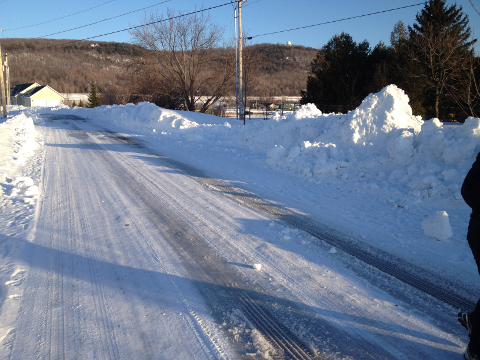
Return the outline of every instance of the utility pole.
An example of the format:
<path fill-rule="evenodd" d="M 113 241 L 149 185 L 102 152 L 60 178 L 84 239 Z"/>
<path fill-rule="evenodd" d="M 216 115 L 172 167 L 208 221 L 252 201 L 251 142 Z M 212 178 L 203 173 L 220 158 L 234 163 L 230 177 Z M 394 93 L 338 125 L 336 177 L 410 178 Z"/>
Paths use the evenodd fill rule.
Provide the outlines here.
<path fill-rule="evenodd" d="M 2 54 L 1 49 L 1 45 L 0 48 L 0 82 L 1 92 L 3 107 L 3 118 L 7 118 L 7 104 L 5 86 L 4 67 L 4 63 Z"/>
<path fill-rule="evenodd" d="M 6 81 L 5 81 L 7 100 L 7 105 L 11 105 L 10 92 L 10 77 L 7 53 L 5 53 L 5 71 Z"/>
<path fill-rule="evenodd" d="M 242 2 L 246 2 L 248 0 L 235 0 L 238 4 L 238 41 L 235 35 L 236 45 L 236 86 L 237 108 L 237 119 L 239 114 L 241 120 L 242 118 L 245 126 L 245 106 L 243 96 L 243 63 L 242 52 L 243 42 L 242 25 L 241 10 Z M 237 26 L 235 22 L 235 33 L 237 33 Z M 235 15 L 235 19 L 237 18 Z"/>
<path fill-rule="evenodd" d="M 243 0 L 237 0 L 238 4 L 238 26 L 239 30 L 238 35 L 238 59 L 239 57 L 238 66 L 238 88 L 239 106 L 239 110 L 240 118 L 243 119 L 245 126 L 244 102 L 243 99 L 243 78 L 242 73 L 243 67 L 242 54 L 243 40 L 242 27 L 241 6 Z"/>
<path fill-rule="evenodd" d="M 240 118 L 239 117 L 238 109 L 239 105 L 238 98 L 238 51 L 237 30 L 237 13 L 235 8 L 234 10 L 234 14 L 235 34 L 235 84 L 235 97 L 236 115 L 236 119 Z"/>

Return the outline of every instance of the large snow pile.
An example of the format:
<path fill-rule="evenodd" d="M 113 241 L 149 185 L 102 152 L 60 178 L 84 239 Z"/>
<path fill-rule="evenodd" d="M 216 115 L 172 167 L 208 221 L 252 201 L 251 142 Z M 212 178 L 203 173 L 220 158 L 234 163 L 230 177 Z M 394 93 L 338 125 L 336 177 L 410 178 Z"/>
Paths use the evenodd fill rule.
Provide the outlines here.
<path fill-rule="evenodd" d="M 314 117 L 306 111 L 301 118 L 296 114 L 281 118 L 277 116 L 276 120 L 280 122 L 285 131 L 296 136 L 290 141 L 284 142 L 269 151 L 269 163 L 273 166 L 285 167 L 307 176 L 337 175 L 346 180 L 353 177 L 365 177 L 363 170 L 383 169 L 390 164 L 403 165 L 410 163 L 414 153 L 413 138 L 419 133 L 423 121 L 413 116 L 408 103 L 408 97 L 399 89 L 392 85 L 384 89 L 381 93 L 372 95 L 366 98 L 358 108 L 345 115 L 318 115 Z"/>
<path fill-rule="evenodd" d="M 320 178 L 329 175 L 339 177 L 346 181 L 346 186 L 353 188 L 368 186 L 386 194 L 389 201 L 398 205 L 418 204 L 422 199 L 438 196 L 446 196 L 460 198 L 459 188 L 479 149 L 480 120 L 476 118 L 468 118 L 462 126 L 446 129 L 438 119 L 424 121 L 412 115 L 408 97 L 403 91 L 394 85 L 389 85 L 379 93 L 368 96 L 358 108 L 345 115 L 317 115 L 312 118 L 312 112 L 304 112 L 302 118 L 295 114 L 284 117 L 276 116 L 278 135 L 276 143 L 267 151 L 269 164 L 296 172 L 303 176 Z M 267 134 L 258 132 L 257 138 Z"/>
<path fill-rule="evenodd" d="M 275 143 L 267 152 L 267 164 L 294 171 L 302 176 L 321 178 L 328 176 L 334 176 L 345 180 L 345 186 L 355 189 L 367 187 L 382 193 L 391 204 L 406 206 L 419 203 L 424 199 L 439 196 L 461 199 L 459 189 L 465 175 L 472 163 L 479 148 L 480 120 L 476 118 L 468 118 L 463 125 L 452 128 L 444 127 L 438 119 L 424 121 L 412 115 L 408 97 L 403 91 L 394 85 L 390 85 L 377 94 L 372 94 L 364 100 L 360 106 L 346 115 L 318 115 L 318 110 L 306 111 L 304 106 L 301 118 L 298 113 L 282 117 L 277 116 L 275 126 L 278 135 Z M 267 131 L 257 131 L 253 142 L 258 143 L 259 139 L 268 135 L 273 129 Z"/>

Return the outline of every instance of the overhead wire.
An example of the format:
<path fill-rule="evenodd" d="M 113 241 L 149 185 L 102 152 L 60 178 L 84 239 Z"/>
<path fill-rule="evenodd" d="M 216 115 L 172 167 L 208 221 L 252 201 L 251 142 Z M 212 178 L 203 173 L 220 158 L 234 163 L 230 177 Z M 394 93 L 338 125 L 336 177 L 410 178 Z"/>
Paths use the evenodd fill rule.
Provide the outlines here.
<path fill-rule="evenodd" d="M 187 16 L 219 8 L 231 4 L 231 1 L 220 5 L 213 6 L 208 8 L 198 10 L 188 13 L 182 14 L 165 19 L 163 19 L 145 24 L 135 26 L 119 30 L 114 31 L 107 33 L 86 38 L 77 40 L 72 40 L 64 43 L 52 45 L 41 48 L 18 52 L 10 53 L 10 55 L 29 53 L 34 51 L 47 49 L 71 44 L 83 41 L 86 41 L 97 38 L 122 32 L 128 31 L 155 24 L 166 21 L 168 21 Z"/>
<path fill-rule="evenodd" d="M 57 32 L 51 34 L 45 35 L 44 35 L 37 38 L 42 38 L 68 32 L 71 31 L 83 28 L 101 23 L 107 21 L 131 14 L 137 12 L 151 8 L 162 4 L 170 1 L 171 0 L 166 0 L 159 3 L 139 9 L 135 10 L 119 15 L 105 19 L 101 20 L 88 24 L 80 26 L 70 29 Z"/>
<path fill-rule="evenodd" d="M 59 20 L 76 15 L 83 13 L 102 6 L 112 2 L 117 1 L 118 0 L 110 0 L 108 1 L 103 3 L 87 9 L 74 13 L 57 18 L 43 22 L 35 24 L 20 27 L 16 28 L 3 30 L 4 31 L 10 31 L 23 29 L 36 26 L 45 24 Z"/>
<path fill-rule="evenodd" d="M 277 31 L 271 32 L 266 33 L 252 36 L 251 38 L 281 33 L 298 30 L 329 24 L 339 22 L 350 20 L 358 18 L 370 16 L 388 12 L 395 11 L 403 9 L 417 6 L 424 5 L 424 3 L 419 3 L 415 4 L 386 10 L 369 13 L 336 20 L 329 21 L 321 23 L 304 26 L 300 27 Z"/>

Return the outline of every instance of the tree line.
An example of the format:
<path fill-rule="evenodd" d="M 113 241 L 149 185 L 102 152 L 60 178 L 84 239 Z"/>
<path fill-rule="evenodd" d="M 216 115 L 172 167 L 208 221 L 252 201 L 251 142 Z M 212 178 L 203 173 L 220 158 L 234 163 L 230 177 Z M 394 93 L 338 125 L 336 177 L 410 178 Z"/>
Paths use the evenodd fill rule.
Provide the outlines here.
<path fill-rule="evenodd" d="M 380 43 L 372 49 L 367 41 L 356 43 L 349 34 L 343 33 L 335 36 L 321 49 L 317 52 L 316 57 L 312 62 L 306 88 L 302 93 L 302 103 L 315 103 L 318 108 L 324 111 L 346 111 L 355 109 L 368 94 L 380 91 L 386 85 L 395 84 L 404 90 L 409 96 L 413 112 L 425 118 L 435 117 L 445 119 L 480 115 L 480 63 L 472 48 L 477 39 L 472 39 L 467 15 L 462 12 L 462 7 L 455 5 L 447 6 L 445 0 L 429 0 L 417 15 L 413 26 L 406 27 L 401 21 L 397 23 L 391 33 L 390 46 Z"/>

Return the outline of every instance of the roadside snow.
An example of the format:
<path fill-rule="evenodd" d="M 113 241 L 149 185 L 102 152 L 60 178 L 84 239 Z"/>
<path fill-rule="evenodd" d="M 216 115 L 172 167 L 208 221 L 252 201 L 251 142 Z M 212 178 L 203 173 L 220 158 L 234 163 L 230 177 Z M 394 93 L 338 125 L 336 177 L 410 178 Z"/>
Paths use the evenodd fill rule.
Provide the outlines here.
<path fill-rule="evenodd" d="M 23 292 L 22 284 L 26 274 L 26 265 L 22 263 L 18 255 L 22 250 L 23 239 L 30 239 L 31 230 L 30 226 L 35 212 L 35 205 L 39 195 L 38 187 L 41 165 L 38 149 L 43 140 L 36 134 L 33 118 L 25 113 L 16 111 L 9 118 L 0 120 L 0 308 L 0 340 L 1 344 L 7 344 L 15 331 L 15 322 Z"/>
<path fill-rule="evenodd" d="M 0 122 L 0 207 L 2 211 L 2 216 L 0 219 L 0 229 L 9 229 L 11 231 L 1 232 L 7 235 L 14 235 L 23 230 L 27 226 L 22 215 L 30 214 L 38 196 L 38 187 L 32 178 L 39 164 L 32 164 L 31 158 L 35 155 L 38 144 L 41 140 L 36 133 L 33 119 L 27 116 L 23 113 L 20 113 Z"/>

